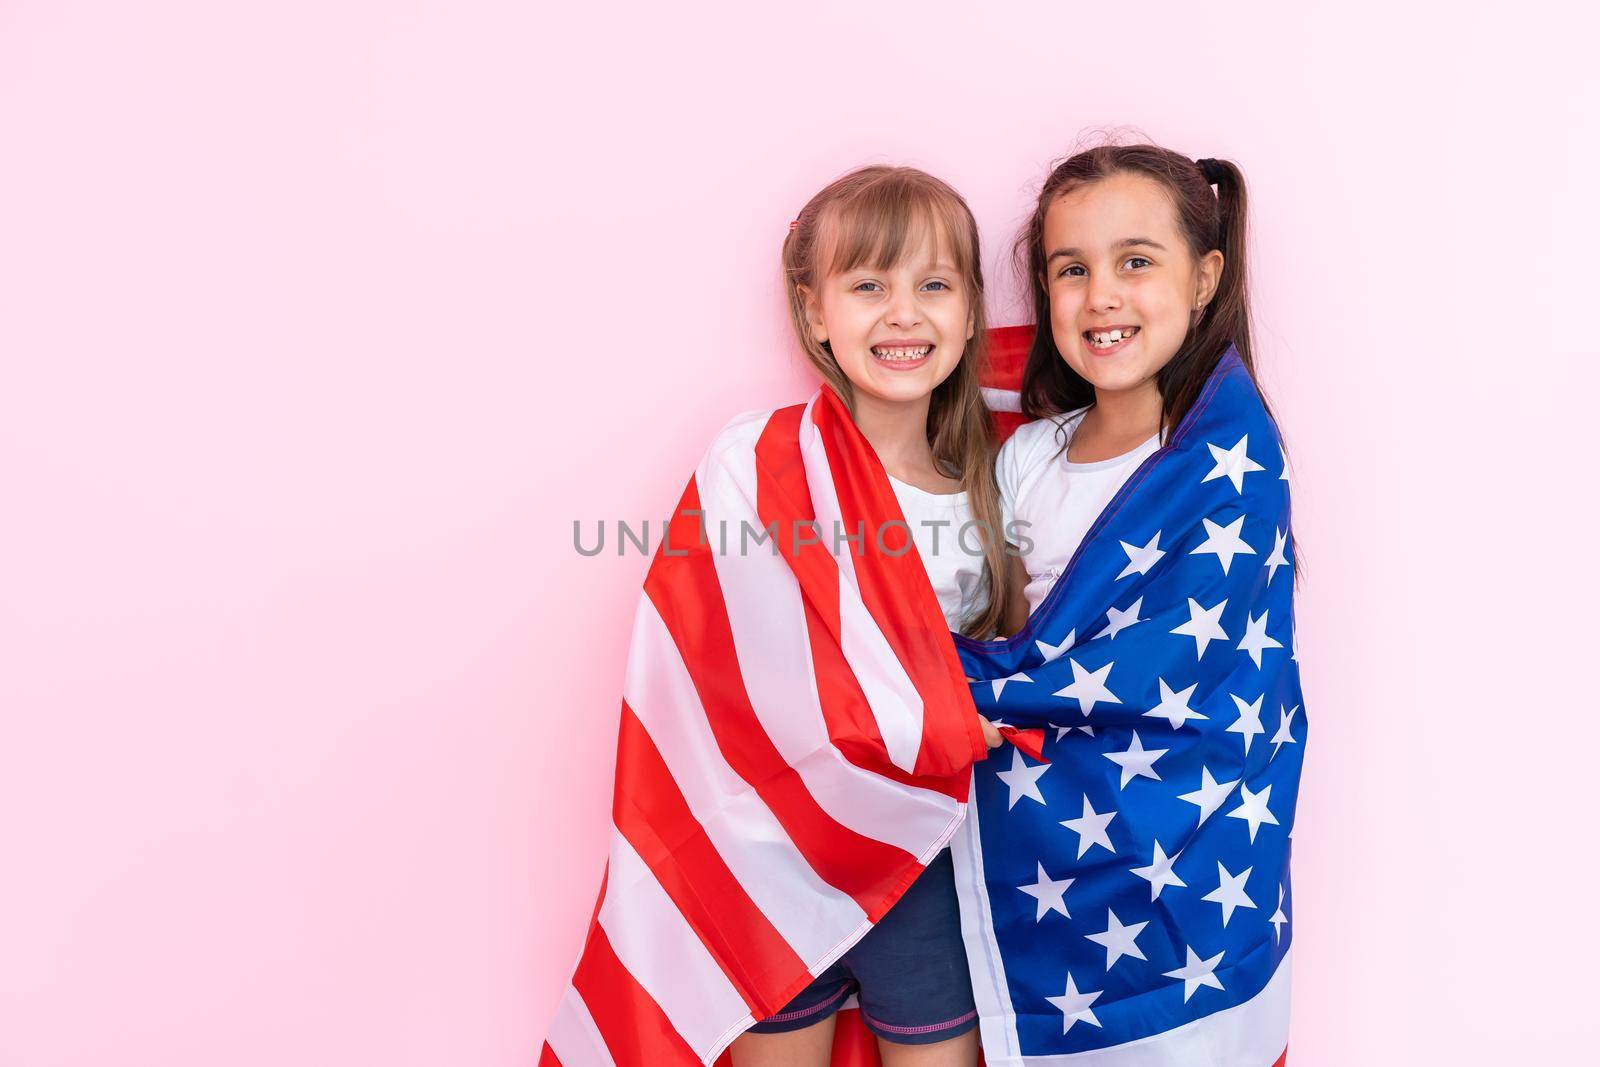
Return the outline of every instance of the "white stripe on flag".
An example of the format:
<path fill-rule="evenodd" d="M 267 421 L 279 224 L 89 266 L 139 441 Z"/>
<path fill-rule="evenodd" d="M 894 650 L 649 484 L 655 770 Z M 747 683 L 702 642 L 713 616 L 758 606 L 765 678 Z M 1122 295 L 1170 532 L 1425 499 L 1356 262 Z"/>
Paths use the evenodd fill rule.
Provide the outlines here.
<path fill-rule="evenodd" d="M 558 1007 L 546 1038 L 551 1050 L 564 1067 L 615 1067 L 614 1061 L 588 1009 L 575 989 L 569 987 Z"/>
<path fill-rule="evenodd" d="M 921 746 L 924 710 L 920 694 L 862 600 L 851 552 L 857 551 L 840 539 L 841 550 L 833 553 L 839 567 L 841 644 L 847 661 L 865 693 L 892 762 L 903 771 L 912 772 Z M 809 402 L 801 419 L 800 439 L 814 511 L 825 542 L 832 548 L 835 530 L 847 535 L 857 533 L 844 527 L 825 448 L 811 417 L 816 400 Z M 863 540 L 879 538 L 883 531 L 863 530 Z"/>
<path fill-rule="evenodd" d="M 658 1005 L 684 1040 L 703 1058 L 727 1038 L 729 1029 L 750 1016 L 747 1005 L 641 858 L 619 832 L 613 832 L 605 899 L 598 918 L 621 964 Z"/>
<path fill-rule="evenodd" d="M 624 698 L 651 737 L 689 807 L 739 884 L 799 956 L 811 966 L 834 951 L 841 936 L 866 922 L 866 915 L 850 896 L 830 886 L 817 875 L 757 793 L 725 762 L 696 690 L 670 634 L 650 599 L 641 599 L 624 687 Z"/>
<path fill-rule="evenodd" d="M 1273 1067 L 1288 1045 L 1291 950 L 1284 956 L 1272 978 L 1259 994 L 1245 1002 L 1162 1033 L 1114 1047 L 1071 1054 L 992 1059 L 990 1067 Z"/>
<path fill-rule="evenodd" d="M 1022 412 L 1020 391 L 994 388 L 990 387 L 983 387 L 981 391 L 985 405 L 992 411 Z"/>
<path fill-rule="evenodd" d="M 746 556 L 735 550 L 715 555 L 715 564 L 745 686 L 761 725 L 787 763 L 793 766 L 820 807 L 837 822 L 862 835 L 901 847 L 926 863 L 954 830 L 964 806 L 938 792 L 901 785 L 851 764 L 831 743 L 820 705 L 800 589 L 785 559 L 759 547 Z M 696 479 L 708 525 L 722 518 L 736 525 L 742 517 L 754 523 L 755 470 L 752 441 L 747 448 L 732 450 L 715 466 L 703 467 Z"/>
<path fill-rule="evenodd" d="M 953 839 L 951 847 L 961 924 L 979 1018 L 981 1044 L 989 1061 L 1016 1055 L 1018 1050 L 1015 1014 L 1007 1010 L 1011 999 L 998 947 L 992 936 L 993 924 L 982 858 L 978 804 L 970 805 L 966 820 Z"/>

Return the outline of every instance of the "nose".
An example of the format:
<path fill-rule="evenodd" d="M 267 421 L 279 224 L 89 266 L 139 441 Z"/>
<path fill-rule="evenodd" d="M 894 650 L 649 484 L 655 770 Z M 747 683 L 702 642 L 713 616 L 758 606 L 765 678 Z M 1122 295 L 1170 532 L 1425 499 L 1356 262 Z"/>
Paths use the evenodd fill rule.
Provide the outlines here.
<path fill-rule="evenodd" d="M 1096 272 L 1091 276 L 1086 295 L 1086 306 L 1089 311 L 1099 313 L 1118 309 L 1121 305 L 1121 284 L 1114 272 Z"/>
<path fill-rule="evenodd" d="M 905 330 L 920 324 L 921 318 L 920 308 L 914 292 L 901 289 L 897 289 L 885 314 L 886 324 L 897 329 Z"/>

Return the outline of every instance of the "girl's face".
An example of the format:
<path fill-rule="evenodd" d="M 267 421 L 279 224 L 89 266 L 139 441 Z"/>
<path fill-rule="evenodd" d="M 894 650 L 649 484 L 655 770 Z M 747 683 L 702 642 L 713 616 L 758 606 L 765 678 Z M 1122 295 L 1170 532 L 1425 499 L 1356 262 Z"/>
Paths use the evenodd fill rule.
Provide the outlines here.
<path fill-rule="evenodd" d="M 1220 251 L 1211 250 L 1197 262 L 1180 230 L 1175 207 L 1162 185 L 1142 174 L 1118 173 L 1062 194 L 1048 209 L 1044 221 L 1045 278 L 1053 339 L 1065 361 L 1100 393 L 1154 388 L 1154 377 L 1178 351 L 1197 312 L 1214 295 L 1224 262 Z"/>
<path fill-rule="evenodd" d="M 949 253 L 930 234 L 895 265 L 885 269 L 864 267 L 826 276 L 814 292 L 802 287 L 810 327 L 817 342 L 828 342 L 836 362 L 858 392 L 887 403 L 922 402 L 956 368 L 975 327 L 970 292 Z"/>

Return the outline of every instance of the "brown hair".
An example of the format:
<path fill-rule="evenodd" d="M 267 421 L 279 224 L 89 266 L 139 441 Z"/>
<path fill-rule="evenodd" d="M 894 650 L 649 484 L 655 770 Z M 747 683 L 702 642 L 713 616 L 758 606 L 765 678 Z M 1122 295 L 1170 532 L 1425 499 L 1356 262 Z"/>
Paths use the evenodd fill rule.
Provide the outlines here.
<path fill-rule="evenodd" d="M 1187 156 L 1152 144 L 1104 144 L 1079 152 L 1054 167 L 1041 188 L 1033 214 L 1016 242 L 1018 269 L 1026 272 L 1037 328 L 1024 372 L 1021 394 L 1023 412 L 1033 419 L 1063 413 L 1094 403 L 1094 388 L 1061 357 L 1051 330 L 1049 296 L 1045 281 L 1044 220 L 1056 199 L 1077 188 L 1123 172 L 1151 178 L 1166 191 L 1175 208 L 1180 230 L 1196 260 L 1215 248 L 1224 256 L 1223 270 L 1213 297 L 1192 325 L 1178 351 L 1156 376 L 1163 404 L 1162 432 L 1169 432 L 1182 420 L 1231 343 L 1254 381 L 1256 377 L 1251 342 L 1246 263 L 1246 191 L 1241 171 L 1232 161 L 1205 160 L 1205 168 Z"/>
<path fill-rule="evenodd" d="M 983 538 L 989 604 L 975 617 L 964 621 L 963 633 L 984 638 L 997 631 L 1010 597 L 998 491 L 993 472 L 994 448 L 990 417 L 979 386 L 981 365 L 987 353 L 984 296 L 977 225 L 964 199 L 947 184 L 915 168 L 876 165 L 858 169 L 832 182 L 803 207 L 784 242 L 782 257 L 791 321 L 806 356 L 825 381 L 854 412 L 854 389 L 827 345 L 813 338 L 801 288 L 815 292 L 825 277 L 867 265 L 884 270 L 915 251 L 930 227 L 952 257 L 969 297 L 974 328 L 956 368 L 931 394 L 926 432 L 938 470 L 962 483 Z"/>

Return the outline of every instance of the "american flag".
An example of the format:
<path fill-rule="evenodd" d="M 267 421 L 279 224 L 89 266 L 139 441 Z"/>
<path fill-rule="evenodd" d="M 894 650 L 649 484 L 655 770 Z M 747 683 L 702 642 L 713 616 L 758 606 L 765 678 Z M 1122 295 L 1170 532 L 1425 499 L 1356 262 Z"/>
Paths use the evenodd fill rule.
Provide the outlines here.
<path fill-rule="evenodd" d="M 956 832 L 965 814 L 973 761 L 986 755 L 969 689 L 932 589 L 903 528 L 884 524 L 902 518 L 886 474 L 835 395 L 824 388 L 807 405 L 739 417 L 721 432 L 696 470 L 649 572 L 634 628 L 625 678 L 613 812 L 614 828 L 605 881 L 580 962 L 548 1032 L 540 1063 L 572 1066 L 710 1064 L 753 1020 L 775 1013 L 870 928 Z M 840 1063 L 872 1050 L 858 1024 L 839 1028 Z M 831 544 L 833 530 L 866 533 L 859 546 Z"/>
<path fill-rule="evenodd" d="M 1016 640 L 961 645 L 957 662 L 916 553 L 834 551 L 795 536 L 792 520 L 873 526 L 901 516 L 881 467 L 829 391 L 804 406 L 737 418 L 716 440 L 687 489 L 640 603 L 624 690 L 610 864 L 582 959 L 550 1029 L 540 1064 L 710 1064 L 751 1021 L 775 1012 L 862 935 L 952 835 L 985 1053 L 991 1066 L 1083 1063 L 1101 1067 L 1280 1064 L 1286 1036 L 1290 898 L 1286 862 L 1305 728 L 1293 648 L 1286 475 L 1271 423 L 1235 357 L 1220 366 L 1195 412 L 1107 508 L 1061 582 Z M 996 329 L 985 394 L 1004 436 L 1022 421 L 1016 392 L 1032 328 Z M 874 1041 L 850 1010 L 836 1028 L 833 1067 L 876 1065 Z M 1015 741 L 982 764 L 973 701 Z M 731 551 L 724 540 L 775 521 L 779 553 Z M 1269 739 L 1262 711 L 1290 699 Z M 1130 529 L 1154 523 L 1155 539 L 1129 542 Z"/>
<path fill-rule="evenodd" d="M 1072 1063 L 1109 1067 L 1270 1067 L 1286 1055 L 1292 903 L 1287 861 L 1307 726 L 1293 638 L 1293 568 L 1286 464 L 1276 430 L 1242 362 L 1230 351 L 1170 439 L 1129 477 L 1021 633 L 1004 642 L 957 641 L 981 713 L 1016 728 L 1043 729 L 1043 752 L 1031 757 L 1013 746 L 975 769 L 973 807 L 953 845 L 964 930 L 989 1067 L 1032 1067 Z"/>

